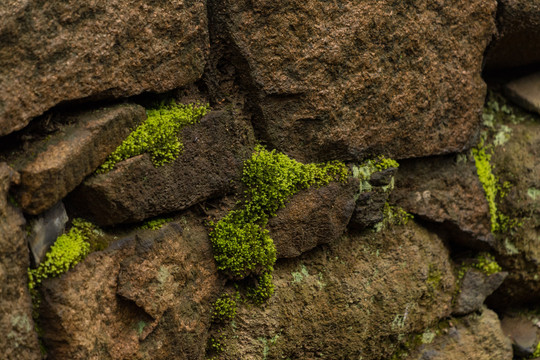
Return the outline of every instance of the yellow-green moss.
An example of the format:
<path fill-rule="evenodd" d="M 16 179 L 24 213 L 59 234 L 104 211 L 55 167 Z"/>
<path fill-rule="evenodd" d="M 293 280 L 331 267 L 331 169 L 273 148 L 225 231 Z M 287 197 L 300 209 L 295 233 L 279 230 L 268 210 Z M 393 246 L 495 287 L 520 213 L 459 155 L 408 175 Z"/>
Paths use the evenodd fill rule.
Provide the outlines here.
<path fill-rule="evenodd" d="M 301 190 L 314 186 L 323 186 L 332 181 L 346 181 L 349 172 L 343 163 L 333 162 L 322 164 L 303 164 L 273 150 L 269 151 L 262 146 L 257 146 L 251 158 L 244 163 L 242 182 L 246 185 L 245 200 L 242 208 L 231 212 L 213 226 L 210 236 L 218 269 L 227 273 L 235 278 L 240 279 L 252 274 L 258 276 L 258 284 L 249 297 L 260 303 L 273 294 L 272 278 L 273 266 L 276 260 L 276 252 L 274 244 L 265 227 L 270 217 L 274 216 L 278 209 L 284 206 L 290 197 Z"/>
<path fill-rule="evenodd" d="M 480 253 L 476 259 L 476 262 L 472 266 L 477 269 L 481 271 L 488 276 L 502 271 L 502 269 L 491 254 L 487 253 Z"/>
<path fill-rule="evenodd" d="M 156 107 L 147 109 L 147 119 L 138 127 L 134 130 L 114 152 L 109 155 L 104 164 L 99 167 L 97 173 L 104 173 L 112 170 L 117 163 L 132 157 L 145 153 L 149 154 L 153 163 L 156 167 L 172 161 L 178 157 L 184 148 L 179 137 L 181 129 L 186 126 L 198 122 L 208 111 L 208 105 L 194 104 L 178 104 L 172 100 L 168 102 L 162 102 Z"/>
<path fill-rule="evenodd" d="M 236 314 L 237 310 L 237 302 L 238 294 L 234 297 L 228 294 L 224 294 L 219 298 L 218 298 L 214 304 L 213 308 L 212 317 L 212 321 L 218 323 L 225 323 L 233 320 Z"/>
<path fill-rule="evenodd" d="M 537 358 L 539 358 L 540 356 L 540 343 L 539 341 L 534 352 L 531 356 L 530 358 L 532 359 Z"/>
<path fill-rule="evenodd" d="M 143 229 L 157 230 L 167 223 L 172 221 L 174 219 L 170 218 L 155 218 L 146 221 L 138 228 L 145 230 Z"/>

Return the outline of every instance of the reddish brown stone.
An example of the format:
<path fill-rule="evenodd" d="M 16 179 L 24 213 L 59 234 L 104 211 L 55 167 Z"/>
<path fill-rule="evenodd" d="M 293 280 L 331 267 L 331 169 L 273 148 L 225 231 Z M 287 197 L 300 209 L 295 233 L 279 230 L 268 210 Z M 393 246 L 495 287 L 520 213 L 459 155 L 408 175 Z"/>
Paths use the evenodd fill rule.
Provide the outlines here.
<path fill-rule="evenodd" d="M 256 113 L 254 123 L 260 135 L 274 147 L 301 161 L 336 159 L 361 159 L 372 154 L 383 153 L 398 158 L 455 152 L 470 146 L 477 133 L 485 94 L 485 85 L 481 78 L 482 56 L 494 30 L 495 0 L 463 0 L 447 3 L 425 0 L 412 2 L 391 0 L 346 2 L 310 0 L 305 1 L 283 0 L 273 1 L 225 0 L 215 2 L 211 7 L 216 34 L 225 38 L 236 51 L 229 60 L 237 66 L 239 77 L 250 94 Z"/>
<path fill-rule="evenodd" d="M 0 49 L 0 136 L 22 128 L 33 118 L 61 102 L 77 99 L 132 96 L 143 92 L 164 92 L 192 83 L 200 77 L 203 71 L 208 48 L 206 1 L 136 1 L 126 2 L 121 0 L 105 1 L 39 1 L 0 1 L 0 37 L 2 45 Z"/>

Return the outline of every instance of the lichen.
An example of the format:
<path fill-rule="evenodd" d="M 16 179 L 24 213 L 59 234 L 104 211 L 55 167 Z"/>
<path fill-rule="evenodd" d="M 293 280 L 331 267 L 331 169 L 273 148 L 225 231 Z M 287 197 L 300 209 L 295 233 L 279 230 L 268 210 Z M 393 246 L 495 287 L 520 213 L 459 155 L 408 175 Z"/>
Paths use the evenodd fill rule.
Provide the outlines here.
<path fill-rule="evenodd" d="M 194 124 L 200 120 L 208 111 L 208 105 L 194 104 L 178 104 L 172 100 L 167 102 L 162 102 L 157 106 L 147 110 L 147 119 L 138 127 L 118 146 L 114 152 L 109 155 L 105 162 L 98 168 L 97 173 L 105 173 L 113 169 L 117 163 L 132 157 L 145 153 L 149 154 L 155 167 L 161 166 L 176 159 L 181 153 L 183 149 L 183 145 L 179 137 L 181 129 L 188 125 Z"/>
<path fill-rule="evenodd" d="M 230 212 L 218 222 L 212 225 L 210 236 L 218 269 L 237 279 L 241 279 L 251 275 L 256 276 L 256 287 L 249 292 L 248 296 L 257 303 L 261 303 L 273 294 L 272 278 L 273 266 L 276 260 L 276 252 L 274 244 L 265 227 L 270 217 L 274 216 L 279 208 L 283 207 L 291 196 L 304 189 L 314 186 L 323 186 L 332 181 L 346 182 L 348 171 L 345 165 L 339 162 L 331 162 L 324 164 L 303 164 L 273 150 L 268 152 L 263 146 L 257 145 L 253 154 L 244 164 L 242 180 L 246 187 L 245 198 L 242 208 Z"/>

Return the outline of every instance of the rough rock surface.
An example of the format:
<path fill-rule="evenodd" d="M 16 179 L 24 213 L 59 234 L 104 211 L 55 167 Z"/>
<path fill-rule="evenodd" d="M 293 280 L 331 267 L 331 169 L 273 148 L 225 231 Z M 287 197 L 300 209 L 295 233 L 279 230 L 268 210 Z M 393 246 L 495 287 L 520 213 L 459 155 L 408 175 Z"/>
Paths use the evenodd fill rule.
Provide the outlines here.
<path fill-rule="evenodd" d="M 540 72 L 537 72 L 512 81 L 505 85 L 506 94 L 515 102 L 527 110 L 540 114 Z"/>
<path fill-rule="evenodd" d="M 33 118 L 59 103 L 76 99 L 130 96 L 150 91 L 163 92 L 189 84 L 197 80 L 203 72 L 208 48 L 208 37 L 206 11 L 206 1 L 159 1 L 150 3 L 141 0 L 126 2 L 121 0 L 105 1 L 28 1 L 1 1 L 0 6 L 0 37 L 2 45 L 0 51 L 0 136 L 22 128 Z"/>
<path fill-rule="evenodd" d="M 478 270 L 472 268 L 467 270 L 462 280 L 453 310 L 453 315 L 465 315 L 481 309 L 486 297 L 492 294 L 502 283 L 508 274 L 507 272 L 500 272 L 490 275 L 489 276 Z"/>
<path fill-rule="evenodd" d="M 423 0 L 410 2 L 388 0 L 380 1 L 340 2 L 312 0 L 298 2 L 289 0 L 270 1 L 224 0 L 210 4 L 213 24 L 237 51 L 232 60 L 237 66 L 256 108 L 255 124 L 260 135 L 273 146 L 295 158 L 304 161 L 324 160 L 337 158 L 355 160 L 381 153 L 397 158 L 455 152 L 469 146 L 477 133 L 486 88 L 480 76 L 483 53 L 494 30 L 494 15 L 496 1 L 474 0 L 446 3 Z"/>
<path fill-rule="evenodd" d="M 121 104 L 113 106 L 101 108 L 67 116 L 67 125 L 52 135 L 23 146 L 23 151 L 15 151 L 13 156 L 9 154 L 7 158 L 21 175 L 21 182 L 15 189 L 15 197 L 25 212 L 34 215 L 38 214 L 48 209 L 63 198 L 83 181 L 85 177 L 93 172 L 104 162 L 107 157 L 129 134 L 146 116 L 144 108 L 134 104 Z"/>
<path fill-rule="evenodd" d="M 1 357 L 8 360 L 26 360 L 41 359 L 40 352 L 32 318 L 32 306 L 27 285 L 27 269 L 29 265 L 29 257 L 23 229 L 25 220 L 20 210 L 8 202 L 8 192 L 10 185 L 18 180 L 18 174 L 4 163 L 0 163 L 0 294 L 0 330 L 2 334 L 0 338 Z"/>
<path fill-rule="evenodd" d="M 540 339 L 540 331 L 536 322 L 539 320 L 532 321 L 524 312 L 520 314 L 505 314 L 502 318 L 501 322 L 502 330 L 511 341 L 513 346 L 515 355 L 519 357 L 530 358 L 533 354 Z"/>
<path fill-rule="evenodd" d="M 100 225 L 110 225 L 125 222 L 136 222 L 157 215 L 184 209 L 207 199 L 225 194 L 233 189 L 241 176 L 243 163 L 252 154 L 254 143 L 251 124 L 227 111 L 213 111 L 203 118 L 200 123 L 183 129 L 182 136 L 184 151 L 174 162 L 155 168 L 148 155 L 141 155 L 119 163 L 113 171 L 88 178 L 70 197 L 69 204 L 80 216 L 90 219 Z"/>
<path fill-rule="evenodd" d="M 540 39 L 540 5 L 537 1 L 521 0 L 499 0 L 498 14 L 497 15 L 498 32 L 487 52 L 485 63 L 486 69 L 494 70 L 498 69 L 516 67 L 534 64 L 540 62 L 540 49 L 538 46 Z"/>
<path fill-rule="evenodd" d="M 347 184 L 332 183 L 327 186 L 319 188 L 311 188 L 294 196 L 288 204 L 277 212 L 275 217 L 271 218 L 267 227 L 275 244 L 278 258 L 285 258 L 296 257 L 309 250 L 321 244 L 327 244 L 337 240 L 346 232 L 347 225 L 355 207 L 355 196 L 358 191 L 358 179 L 350 178 Z"/>
<path fill-rule="evenodd" d="M 513 359 L 512 347 L 510 341 L 504 334 L 501 329 L 501 324 L 496 313 L 491 310 L 484 308 L 481 315 L 473 314 L 463 318 L 457 319 L 451 319 L 449 322 L 450 326 L 444 329 L 444 333 L 435 337 L 434 339 L 430 339 L 428 332 L 424 333 L 422 339 L 430 343 L 421 346 L 403 359 L 410 360 L 454 360 L 458 359 L 477 360 L 509 360 Z"/>
<path fill-rule="evenodd" d="M 223 284 L 218 275 L 206 229 L 199 221 L 187 215 L 176 222 L 168 224 L 156 231 L 144 230 L 120 240 L 107 250 L 93 253 L 67 273 L 57 278 L 48 279 L 43 283 L 42 292 L 44 296 L 40 317 L 44 333 L 44 342 L 51 358 L 62 359 L 203 359 L 211 312 L 211 302 L 215 300 Z"/>
<path fill-rule="evenodd" d="M 469 247 L 483 248 L 493 244 L 491 230 L 489 210 L 482 185 L 478 178 L 474 161 L 463 161 L 457 162 L 455 156 L 446 156 L 417 159 L 402 161 L 396 179 L 396 187 L 391 196 L 391 201 L 397 204 L 409 212 L 424 219 L 443 225 L 452 235 L 451 239 Z"/>
<path fill-rule="evenodd" d="M 27 230 L 27 242 L 32 255 L 33 265 L 38 266 L 45 257 L 46 253 L 56 240 L 65 230 L 65 226 L 69 219 L 64 206 L 62 202 L 60 201 L 51 208 L 40 215 L 29 221 L 30 231 Z"/>
<path fill-rule="evenodd" d="M 388 359 L 404 339 L 403 335 L 413 332 L 418 332 L 450 314 L 454 281 L 448 251 L 437 236 L 411 222 L 405 227 L 400 227 L 382 232 L 352 235 L 322 248 L 317 249 L 298 258 L 278 261 L 274 273 L 275 293 L 263 307 L 241 306 L 233 325 L 223 329 L 225 351 L 220 355 L 220 359 L 331 359 Z"/>

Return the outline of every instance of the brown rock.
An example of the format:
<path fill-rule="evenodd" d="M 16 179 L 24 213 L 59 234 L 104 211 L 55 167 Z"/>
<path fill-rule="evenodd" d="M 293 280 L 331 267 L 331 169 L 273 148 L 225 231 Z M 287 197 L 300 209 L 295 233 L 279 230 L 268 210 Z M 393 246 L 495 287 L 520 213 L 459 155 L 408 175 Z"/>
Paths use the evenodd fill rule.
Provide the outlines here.
<path fill-rule="evenodd" d="M 450 232 L 452 240 L 467 246 L 481 249 L 493 244 L 489 211 L 483 188 L 478 178 L 475 165 L 473 160 L 457 162 L 454 156 L 445 156 L 402 161 L 396 179 L 396 187 L 391 196 L 392 201 L 411 213 L 422 218 L 441 224 Z"/>
<path fill-rule="evenodd" d="M 458 316 L 468 314 L 474 311 L 480 310 L 487 296 L 491 295 L 502 283 L 509 273 L 505 272 L 500 272 L 490 275 L 489 276 L 478 270 L 472 268 L 467 270 L 462 280 L 458 295 L 457 296 L 454 307 L 453 314 Z"/>
<path fill-rule="evenodd" d="M 232 190 L 241 176 L 243 163 L 252 153 L 254 144 L 251 126 L 246 121 L 234 116 L 229 112 L 214 111 L 202 119 L 200 124 L 187 127 L 183 130 L 182 137 L 184 151 L 174 162 L 155 168 L 148 155 L 141 155 L 119 163 L 113 171 L 88 178 L 73 194 L 69 200 L 72 208 L 81 216 L 89 219 L 101 225 L 108 225 L 126 222 L 136 222 L 152 216 L 184 209 L 209 198 L 223 195 Z"/>
<path fill-rule="evenodd" d="M 29 265 L 29 256 L 23 229 L 25 220 L 20 210 L 8 202 L 8 192 L 10 185 L 18 180 L 18 174 L 4 163 L 0 163 L 0 293 L 0 333 L 0 347 L 4 360 L 29 360 L 41 358 L 37 335 L 34 330 L 34 323 L 32 319 L 32 306 L 28 289 L 27 269 Z"/>
<path fill-rule="evenodd" d="M 494 70 L 529 65 L 540 62 L 540 49 L 538 46 L 540 39 L 540 5 L 537 1 L 523 0 L 500 0 L 497 15 L 498 33 L 488 49 L 486 56 L 486 69 Z"/>
<path fill-rule="evenodd" d="M 358 191 L 358 179 L 350 178 L 347 184 L 332 183 L 327 186 L 319 188 L 311 188 L 296 194 L 286 206 L 278 211 L 275 217 L 270 219 L 267 227 L 275 244 L 278 258 L 296 257 L 309 250 L 321 244 L 327 244 L 338 240 L 344 233 L 355 206 L 355 196 Z"/>
<path fill-rule="evenodd" d="M 218 275 L 206 230 L 197 218 L 187 215 L 178 222 L 169 223 L 159 230 L 143 230 L 115 243 L 107 250 L 93 253 L 67 273 L 57 278 L 47 279 L 43 284 L 44 301 L 40 315 L 44 334 L 43 338 L 50 357 L 56 359 L 203 359 L 211 315 L 211 304 L 217 297 L 223 284 Z"/>
<path fill-rule="evenodd" d="M 505 336 L 501 329 L 501 325 L 496 313 L 491 310 L 484 308 L 481 315 L 473 314 L 463 318 L 457 319 L 452 319 L 449 321 L 450 327 L 444 328 L 444 332 L 434 338 L 431 337 L 434 332 L 425 332 L 422 337 L 422 341 L 427 342 L 403 359 L 410 360 L 454 360 L 458 359 L 477 360 L 509 360 L 513 359 L 513 355 L 511 343 Z"/>
<path fill-rule="evenodd" d="M 508 314 L 504 315 L 501 322 L 502 330 L 512 343 L 516 356 L 527 358 L 531 357 L 535 351 L 537 345 L 540 340 L 540 332 L 536 324 L 531 320 L 528 317 L 525 313 L 516 315 L 514 314 Z"/>
<path fill-rule="evenodd" d="M 4 1 L 0 3 L 0 36 L 2 43 L 0 54 L 0 136 L 22 128 L 34 117 L 61 102 L 77 99 L 130 96 L 149 91 L 163 92 L 189 84 L 197 80 L 203 72 L 208 45 L 206 1 L 128 2 L 119 0 L 107 1 L 49 1 L 45 3 L 33 0 L 24 2 Z"/>
<path fill-rule="evenodd" d="M 408 333 L 420 331 L 450 314 L 454 281 L 448 252 L 439 238 L 411 222 L 405 227 L 395 227 L 391 230 L 364 235 L 350 234 L 338 241 L 305 254 L 298 258 L 278 261 L 274 273 L 275 293 L 263 307 L 240 306 L 233 326 L 223 329 L 225 350 L 220 359 L 260 360 L 266 353 L 266 359 L 389 359 Z M 428 283 L 431 271 L 443 274 L 437 283 Z"/>
<path fill-rule="evenodd" d="M 429 1 L 399 2 L 389 0 L 372 2 L 323 2 L 316 0 L 300 1 L 283 0 L 275 1 L 223 0 L 212 5 L 213 24 L 237 51 L 231 58 L 251 95 L 251 100 L 256 109 L 255 125 L 261 136 L 274 147 L 301 161 L 337 159 L 358 160 L 375 153 L 384 153 L 393 157 L 402 158 L 460 151 L 469 146 L 477 133 L 486 88 L 480 76 L 483 53 L 494 29 L 495 1 L 476 0 L 447 3 Z"/>
<path fill-rule="evenodd" d="M 51 207 L 65 196 L 83 181 L 85 177 L 94 171 L 104 162 L 106 158 L 129 134 L 146 117 L 144 108 L 134 104 L 123 104 L 81 113 L 70 117 L 70 123 L 54 134 L 46 138 L 24 146 L 24 151 L 8 159 L 21 174 L 21 181 L 15 190 L 16 198 L 25 212 L 33 215 L 41 213 Z"/>
<path fill-rule="evenodd" d="M 512 81 L 505 86 L 506 94 L 515 102 L 527 110 L 540 114 L 540 72 L 538 72 Z"/>

